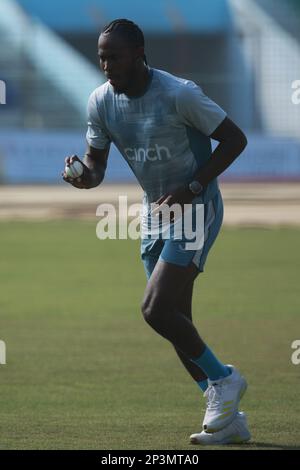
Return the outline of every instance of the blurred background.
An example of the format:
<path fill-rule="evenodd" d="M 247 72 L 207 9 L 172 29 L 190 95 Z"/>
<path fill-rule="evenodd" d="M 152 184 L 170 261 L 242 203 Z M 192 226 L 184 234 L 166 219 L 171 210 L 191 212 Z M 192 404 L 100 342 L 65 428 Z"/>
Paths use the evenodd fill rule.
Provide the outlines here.
<path fill-rule="evenodd" d="M 170 344 L 154 333 L 141 317 L 140 305 L 146 282 L 139 251 L 139 240 L 99 240 L 96 236 L 96 208 L 101 203 L 118 202 L 118 195 L 127 195 L 130 202 L 141 201 L 142 193 L 124 160 L 112 145 L 105 181 L 100 187 L 85 191 L 75 189 L 61 180 L 65 156 L 85 152 L 86 107 L 89 94 L 105 81 L 98 66 L 97 42 L 102 26 L 114 19 L 124 17 L 136 21 L 145 33 L 147 58 L 150 65 L 195 81 L 214 99 L 245 132 L 248 138 L 248 147 L 219 180 L 225 203 L 224 225 L 194 290 L 193 319 L 200 333 L 224 363 L 236 364 L 251 385 L 243 403 L 253 437 L 248 449 L 300 449 L 299 367 L 291 361 L 291 344 L 299 338 L 300 132 L 300 0 L 50 0 L 0 0 L 0 339 L 6 343 L 6 365 L 0 364 L 0 449 L 191 449 L 187 436 L 198 431 L 204 403 L 199 391 L 179 363 Z"/>
<path fill-rule="evenodd" d="M 60 174 L 65 156 L 74 153 L 82 155 L 85 149 L 86 105 L 89 94 L 105 80 L 99 69 L 97 53 L 97 39 L 103 26 L 117 17 L 126 17 L 138 23 L 145 33 L 147 59 L 150 65 L 192 80 L 201 85 L 206 93 L 226 110 L 228 114 L 248 135 L 249 145 L 243 154 L 221 178 L 223 182 L 277 182 L 271 191 L 275 196 L 278 183 L 294 183 L 300 179 L 300 104 L 293 103 L 293 83 L 300 78 L 300 2 L 296 0 L 211 0 L 207 2 L 176 0 L 157 0 L 145 3 L 134 0 L 73 0 L 71 9 L 68 0 L 53 0 L 49 2 L 34 0 L 0 0 L 0 78 L 6 85 L 6 104 L 0 104 L 0 180 L 2 185 L 36 185 L 62 185 Z M 135 183 L 134 177 L 116 149 L 112 147 L 105 183 Z M 12 186 L 6 187 L 0 204 L 9 203 Z M 298 184 L 289 184 L 288 195 L 296 198 Z M 232 197 L 240 194 L 240 187 L 229 185 L 230 193 Z"/>

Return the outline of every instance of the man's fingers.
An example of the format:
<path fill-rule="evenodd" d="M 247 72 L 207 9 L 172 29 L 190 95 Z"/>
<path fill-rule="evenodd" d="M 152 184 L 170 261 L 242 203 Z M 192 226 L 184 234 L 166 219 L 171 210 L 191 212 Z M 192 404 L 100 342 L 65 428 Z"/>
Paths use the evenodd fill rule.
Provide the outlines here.
<path fill-rule="evenodd" d="M 164 195 L 160 197 L 155 203 L 155 204 L 159 204 L 159 205 L 166 199 L 167 199 L 168 196 Z"/>
<path fill-rule="evenodd" d="M 63 174 L 63 176 L 62 176 L 64 181 L 70 184 L 73 184 L 73 180 L 72 180 Z"/>
<path fill-rule="evenodd" d="M 83 163 L 77 155 L 72 155 L 70 158 L 70 163 L 72 163 L 76 161 L 79 161 L 83 166 Z"/>
<path fill-rule="evenodd" d="M 166 198 L 164 195 L 164 199 L 160 198 L 157 202 L 155 202 L 156 207 L 152 210 L 151 214 L 153 215 L 157 215 L 160 211 L 162 209 L 163 205 L 169 205 L 170 199 L 171 201 L 171 196 L 167 196 Z M 161 203 L 160 201 L 159 203 L 160 199 L 162 199 Z"/>
<path fill-rule="evenodd" d="M 81 161 L 80 160 L 77 155 L 72 155 L 65 158 L 65 163 L 66 165 L 70 165 L 72 163 L 77 160 L 77 161 Z"/>
<path fill-rule="evenodd" d="M 155 207 L 151 212 L 151 214 L 156 215 L 160 210 L 162 204 L 164 200 L 167 200 L 168 196 L 164 195 L 162 196 L 158 199 L 158 200 L 153 203 L 155 206 Z"/>
<path fill-rule="evenodd" d="M 64 171 L 62 174 L 63 180 L 71 184 L 74 184 L 75 180 L 75 179 L 68 177 Z"/>
<path fill-rule="evenodd" d="M 63 180 L 68 183 L 77 188 L 82 189 L 87 189 L 90 187 L 86 178 L 85 170 L 86 168 L 83 162 L 79 159 L 77 155 L 72 155 L 65 158 L 65 164 L 66 166 L 70 166 L 74 161 L 78 161 L 83 165 L 84 169 L 84 173 L 80 176 L 76 178 L 73 178 L 67 175 L 66 171 L 61 172 Z"/>
<path fill-rule="evenodd" d="M 75 179 L 69 178 L 65 176 L 64 177 L 64 173 L 62 176 L 64 181 L 65 181 L 70 184 L 74 187 L 80 189 L 87 189 L 87 187 L 82 182 L 82 178 L 79 178 L 81 177 Z"/>

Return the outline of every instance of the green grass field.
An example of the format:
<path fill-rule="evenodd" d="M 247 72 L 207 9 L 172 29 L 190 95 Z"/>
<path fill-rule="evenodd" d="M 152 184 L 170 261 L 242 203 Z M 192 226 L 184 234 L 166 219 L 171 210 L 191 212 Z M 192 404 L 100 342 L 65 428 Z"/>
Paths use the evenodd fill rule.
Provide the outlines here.
<path fill-rule="evenodd" d="M 203 416 L 204 400 L 200 392 L 178 360 L 170 344 L 155 334 L 144 321 L 139 309 L 145 283 L 144 271 L 139 258 L 139 241 L 100 241 L 95 236 L 96 223 L 75 221 L 59 222 L 0 223 L 1 256 L 0 337 L 7 345 L 7 365 L 0 365 L 0 449 L 200 449 L 189 444 L 188 435 L 199 430 Z M 253 439 L 244 449 L 273 449 L 300 448 L 300 367 L 291 363 L 291 342 L 300 338 L 299 268 L 300 264 L 299 229 L 228 229 L 224 228 L 208 258 L 206 272 L 197 279 L 194 298 L 194 320 L 203 337 L 223 361 L 237 365 L 248 379 L 249 387 L 241 408 L 247 412 Z"/>

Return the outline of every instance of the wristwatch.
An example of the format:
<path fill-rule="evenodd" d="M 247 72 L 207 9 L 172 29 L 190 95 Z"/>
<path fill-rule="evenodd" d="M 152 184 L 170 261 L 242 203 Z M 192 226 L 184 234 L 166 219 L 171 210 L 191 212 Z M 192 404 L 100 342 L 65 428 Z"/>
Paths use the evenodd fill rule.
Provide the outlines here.
<path fill-rule="evenodd" d="M 198 196 L 203 190 L 203 185 L 202 187 L 201 183 L 196 180 L 193 180 L 188 186 L 190 191 L 196 196 Z"/>

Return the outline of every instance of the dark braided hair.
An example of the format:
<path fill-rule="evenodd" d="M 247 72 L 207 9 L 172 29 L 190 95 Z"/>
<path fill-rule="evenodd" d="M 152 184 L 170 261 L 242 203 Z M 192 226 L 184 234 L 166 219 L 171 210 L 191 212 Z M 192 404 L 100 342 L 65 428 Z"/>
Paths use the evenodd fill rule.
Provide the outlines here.
<path fill-rule="evenodd" d="M 117 32 L 126 38 L 129 43 L 136 47 L 144 47 L 144 35 L 142 31 L 137 24 L 132 21 L 125 19 L 116 19 L 107 25 L 103 28 L 101 34 L 105 35 L 113 32 Z M 148 65 L 145 53 L 143 59 L 146 65 Z"/>

